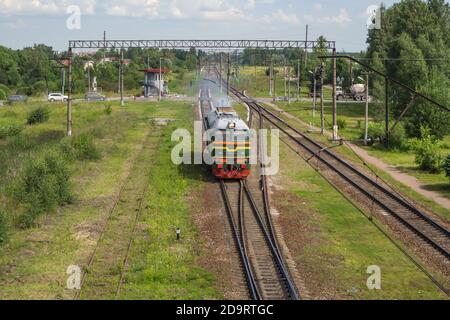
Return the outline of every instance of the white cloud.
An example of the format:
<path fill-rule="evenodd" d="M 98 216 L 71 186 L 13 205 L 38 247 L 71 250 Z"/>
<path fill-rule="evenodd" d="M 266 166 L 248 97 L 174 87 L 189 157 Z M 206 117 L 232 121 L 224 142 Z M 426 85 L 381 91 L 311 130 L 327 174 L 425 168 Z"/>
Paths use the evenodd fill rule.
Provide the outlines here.
<path fill-rule="evenodd" d="M 80 6 L 82 13 L 89 14 L 95 14 L 97 0 L 71 0 L 73 1 L 65 0 L 0 0 L 0 14 L 11 16 L 12 15 L 52 15 L 65 14 L 68 6 L 75 5 Z"/>
<path fill-rule="evenodd" d="M 288 14 L 283 11 L 284 10 L 279 9 L 272 15 L 273 19 L 273 20 L 278 21 L 276 20 L 283 22 L 287 24 L 300 24 L 300 21 L 296 14 Z"/>
<path fill-rule="evenodd" d="M 344 26 L 351 22 L 352 22 L 352 20 L 346 8 L 341 8 L 338 15 L 336 16 L 322 16 L 316 17 L 310 14 L 305 14 L 304 17 L 306 21 L 311 22 L 316 22 L 326 24 L 337 24 L 340 26 Z"/>
<path fill-rule="evenodd" d="M 115 17 L 125 17 L 171 19 L 197 19 L 211 21 L 228 21 L 257 22 L 267 24 L 272 23 L 294 25 L 299 24 L 300 20 L 296 14 L 287 9 L 279 8 L 273 12 L 264 12 L 260 10 L 260 5 L 274 5 L 276 1 L 272 0 L 159 0 L 47 0 L 0 0 L 0 15 L 16 16 L 27 15 L 66 15 L 67 6 L 74 5 L 80 6 L 82 14 L 97 14 Z"/>

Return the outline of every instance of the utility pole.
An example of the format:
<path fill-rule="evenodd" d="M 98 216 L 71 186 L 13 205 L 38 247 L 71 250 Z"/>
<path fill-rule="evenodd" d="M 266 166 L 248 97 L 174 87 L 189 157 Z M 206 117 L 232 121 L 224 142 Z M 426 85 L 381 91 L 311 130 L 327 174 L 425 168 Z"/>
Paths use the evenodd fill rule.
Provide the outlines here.
<path fill-rule="evenodd" d="M 257 93 L 257 71 L 256 58 L 254 54 L 254 60 L 255 76 L 255 81 L 254 79 L 255 84 L 254 82 L 255 90 L 254 94 L 256 97 Z"/>
<path fill-rule="evenodd" d="M 369 72 L 367 72 L 366 75 L 366 101 L 365 120 L 365 137 L 364 139 L 366 146 L 368 142 L 368 137 L 369 119 Z"/>
<path fill-rule="evenodd" d="M 222 63 L 223 65 L 222 60 L 222 52 L 219 52 L 220 60 L 220 73 L 219 71 L 220 79 L 220 91 L 221 95 L 223 90 L 222 89 L 223 84 L 222 83 Z"/>
<path fill-rule="evenodd" d="M 270 56 L 269 73 L 269 96 L 272 97 L 273 95 L 273 57 L 272 52 Z"/>
<path fill-rule="evenodd" d="M 159 101 L 163 100 L 162 99 L 162 90 L 161 86 L 162 78 L 162 57 L 160 57 L 160 61 L 159 78 Z"/>
<path fill-rule="evenodd" d="M 64 96 L 65 90 L 65 67 L 64 67 L 62 68 L 61 68 L 62 88 L 62 93 Z"/>
<path fill-rule="evenodd" d="M 72 48 L 69 48 L 68 53 L 68 60 L 69 65 L 68 78 L 69 85 L 68 86 L 68 91 L 67 120 L 67 134 L 70 138 L 72 135 L 72 58 L 73 60 L 72 53 Z"/>
<path fill-rule="evenodd" d="M 288 103 L 290 106 L 291 100 L 291 68 L 289 65 L 288 74 Z"/>
<path fill-rule="evenodd" d="M 312 127 L 314 124 L 315 117 L 317 102 L 317 68 L 316 68 L 313 75 L 314 77 L 313 86 L 314 84 L 313 95 L 313 107 L 312 118 L 313 116 Z"/>
<path fill-rule="evenodd" d="M 124 106 L 123 86 L 123 74 L 124 76 L 123 69 L 123 59 L 124 61 L 123 54 L 123 50 L 121 50 L 120 68 L 120 102 L 121 106 Z"/>
<path fill-rule="evenodd" d="M 88 88 L 88 92 L 91 92 L 91 83 L 90 68 L 90 61 L 88 61 L 88 86 L 89 86 Z"/>
<path fill-rule="evenodd" d="M 230 54 L 228 51 L 227 71 L 227 96 L 229 96 L 230 88 L 230 71 L 231 73 L 230 66 Z"/>
<path fill-rule="evenodd" d="M 301 95 L 301 89 L 300 78 L 301 80 L 300 74 L 301 70 L 300 69 L 300 56 L 298 60 L 297 71 L 297 78 L 298 76 L 297 83 L 297 100 L 300 101 Z"/>
<path fill-rule="evenodd" d="M 287 73 L 286 58 L 284 60 L 284 96 L 286 100 L 287 97 Z"/>
<path fill-rule="evenodd" d="M 307 23 L 306 27 L 306 31 L 305 52 L 305 68 L 307 68 L 308 58 L 308 50 L 307 46 L 308 42 L 308 35 L 309 29 L 308 31 L 309 27 Z"/>
<path fill-rule="evenodd" d="M 324 93 L 323 86 L 324 82 L 323 77 L 324 79 L 324 75 L 325 67 L 323 59 L 321 62 L 321 75 L 320 79 L 321 83 L 321 134 L 324 135 Z"/>
<path fill-rule="evenodd" d="M 388 148 L 389 148 L 389 141 L 390 137 L 389 130 L 389 119 L 390 121 L 389 114 L 390 113 L 389 106 L 388 94 L 389 88 L 389 83 L 387 78 L 385 78 L 385 119 L 386 125 L 385 132 L 386 130 L 385 139 L 385 147 Z"/>
<path fill-rule="evenodd" d="M 338 139 L 338 129 L 339 129 L 337 125 L 337 99 L 336 95 L 337 77 L 337 67 L 336 50 L 337 49 L 333 48 L 333 87 L 332 92 L 333 98 L 332 96 L 333 102 L 333 141 L 337 141 Z"/>
<path fill-rule="evenodd" d="M 277 94 L 276 87 L 277 87 L 276 85 L 277 75 L 276 77 L 277 73 L 276 70 L 273 66 L 273 94 L 274 92 L 273 97 L 273 101 L 276 102 L 276 98 Z"/>

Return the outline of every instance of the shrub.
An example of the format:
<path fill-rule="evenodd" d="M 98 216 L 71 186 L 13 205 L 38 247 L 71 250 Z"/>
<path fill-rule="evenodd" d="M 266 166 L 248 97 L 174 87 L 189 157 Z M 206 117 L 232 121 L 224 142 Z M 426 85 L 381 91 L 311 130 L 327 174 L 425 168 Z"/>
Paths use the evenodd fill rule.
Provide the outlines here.
<path fill-rule="evenodd" d="M 104 113 L 107 115 L 111 115 L 112 113 L 112 108 L 110 104 L 106 105 L 105 106 Z"/>
<path fill-rule="evenodd" d="M 7 237 L 8 227 L 7 223 L 6 214 L 2 211 L 0 211 L 0 245 L 4 243 L 6 241 Z"/>
<path fill-rule="evenodd" d="M 53 210 L 56 206 L 68 203 L 72 200 L 70 185 L 70 172 L 67 164 L 63 158 L 57 153 L 52 152 L 37 159 L 31 159 L 27 161 L 19 181 L 19 185 L 15 193 L 16 199 L 19 200 L 25 209 L 22 219 L 22 224 L 27 227 L 34 225 L 37 219 L 40 215 Z"/>
<path fill-rule="evenodd" d="M 0 87 L 0 100 L 7 100 L 7 95 L 4 90 L 3 91 Z"/>
<path fill-rule="evenodd" d="M 415 161 L 421 170 L 428 171 L 432 173 L 436 173 L 440 172 L 441 168 L 441 163 L 442 159 L 439 150 L 439 144 L 437 140 L 431 135 L 431 130 L 427 127 L 421 127 L 421 139 L 415 139 L 411 141 L 411 145 L 415 152 Z"/>
<path fill-rule="evenodd" d="M 89 134 L 82 134 L 72 138 L 68 138 L 64 139 L 61 143 L 61 148 L 64 154 L 69 157 L 75 158 L 79 160 L 99 160 L 101 156 L 100 152 L 96 146 L 93 137 Z"/>
<path fill-rule="evenodd" d="M 339 119 L 337 120 L 337 124 L 339 128 L 339 129 L 343 130 L 343 129 L 347 128 L 347 121 L 344 119 Z"/>
<path fill-rule="evenodd" d="M 0 84 L 0 90 L 4 92 L 6 96 L 9 96 L 11 94 L 11 90 L 5 85 L 4 84 Z M 2 100 L 1 98 L 0 100 Z"/>
<path fill-rule="evenodd" d="M 404 126 L 400 122 L 390 134 L 390 139 L 389 148 L 395 148 L 402 149 L 407 147 L 406 140 L 406 134 Z M 368 136 L 374 140 L 381 142 L 385 136 L 385 122 L 369 122 L 368 131 Z M 361 134 L 360 139 L 364 139 L 365 132 L 365 128 L 361 129 Z"/>
<path fill-rule="evenodd" d="M 13 137 L 19 135 L 23 130 L 24 129 L 23 126 L 17 125 L 10 125 L 8 126 L 0 126 L 0 139 L 3 139 L 9 137 Z"/>
<path fill-rule="evenodd" d="M 40 107 L 39 107 L 28 114 L 27 123 L 29 125 L 31 125 L 43 123 L 47 122 L 49 119 L 49 112 L 47 109 Z"/>
<path fill-rule="evenodd" d="M 450 179 L 450 153 L 446 158 L 443 163 L 443 169 L 447 177 Z"/>

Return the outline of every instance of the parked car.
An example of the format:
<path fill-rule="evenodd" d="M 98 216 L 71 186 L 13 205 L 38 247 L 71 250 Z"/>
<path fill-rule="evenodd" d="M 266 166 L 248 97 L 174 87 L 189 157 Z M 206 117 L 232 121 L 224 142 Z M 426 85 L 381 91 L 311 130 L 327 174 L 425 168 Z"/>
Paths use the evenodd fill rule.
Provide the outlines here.
<path fill-rule="evenodd" d="M 85 100 L 88 101 L 105 101 L 106 99 L 106 97 L 96 92 L 90 92 L 85 95 Z"/>
<path fill-rule="evenodd" d="M 50 93 L 48 96 L 48 101 L 50 102 L 61 101 L 65 102 L 68 101 L 68 96 L 66 96 L 60 93 Z"/>
<path fill-rule="evenodd" d="M 27 102 L 28 98 L 27 96 L 21 95 L 13 95 L 8 97 L 8 102 L 11 103 Z"/>

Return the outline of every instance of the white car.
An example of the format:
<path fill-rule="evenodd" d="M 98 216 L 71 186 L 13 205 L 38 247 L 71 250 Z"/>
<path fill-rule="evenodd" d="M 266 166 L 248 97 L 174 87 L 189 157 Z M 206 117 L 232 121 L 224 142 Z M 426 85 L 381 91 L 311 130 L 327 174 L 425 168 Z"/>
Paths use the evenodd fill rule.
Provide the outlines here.
<path fill-rule="evenodd" d="M 50 93 L 48 96 L 48 101 L 51 102 L 61 101 L 65 102 L 68 101 L 68 96 L 66 96 L 60 93 Z"/>

